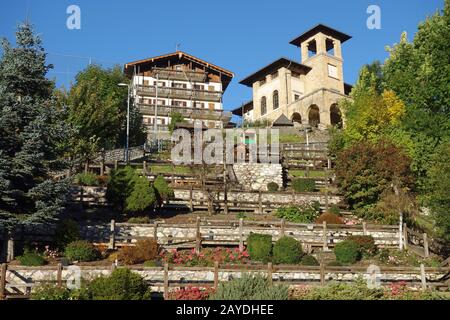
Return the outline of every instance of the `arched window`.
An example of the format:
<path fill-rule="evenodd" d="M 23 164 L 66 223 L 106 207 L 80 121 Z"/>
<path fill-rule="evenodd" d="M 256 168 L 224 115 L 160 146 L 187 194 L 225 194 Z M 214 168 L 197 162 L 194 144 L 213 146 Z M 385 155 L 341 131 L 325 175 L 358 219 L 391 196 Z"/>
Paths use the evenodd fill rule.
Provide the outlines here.
<path fill-rule="evenodd" d="M 267 113 L 267 109 L 266 98 L 264 95 L 261 99 L 261 115 L 265 115 Z"/>
<path fill-rule="evenodd" d="M 309 123 L 312 127 L 316 127 L 317 128 L 320 123 L 320 114 L 319 109 L 317 105 L 312 105 L 311 107 L 310 105 L 308 116 Z"/>
<path fill-rule="evenodd" d="M 279 95 L 277 90 L 276 89 L 273 93 L 273 108 L 274 110 L 278 108 L 279 106 Z"/>

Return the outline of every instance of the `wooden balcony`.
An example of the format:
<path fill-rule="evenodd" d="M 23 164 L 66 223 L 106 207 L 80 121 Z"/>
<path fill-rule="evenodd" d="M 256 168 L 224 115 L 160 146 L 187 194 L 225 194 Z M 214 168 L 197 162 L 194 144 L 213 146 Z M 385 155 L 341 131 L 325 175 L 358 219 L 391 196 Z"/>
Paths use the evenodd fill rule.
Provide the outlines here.
<path fill-rule="evenodd" d="M 181 88 L 167 87 L 158 86 L 158 98 L 174 98 L 197 101 L 208 101 L 221 102 L 222 92 L 218 91 L 212 91 L 192 89 Z M 156 86 L 149 86 L 139 85 L 136 86 L 137 94 L 141 96 L 145 96 L 156 97 Z"/>
<path fill-rule="evenodd" d="M 197 119 L 208 120 L 214 120 L 228 122 L 231 118 L 232 114 L 229 112 L 221 110 L 214 110 L 195 108 L 182 106 L 166 105 L 158 105 L 157 110 L 158 116 L 166 116 L 173 112 L 178 112 L 182 114 L 185 118 Z M 155 105 L 151 104 L 137 103 L 138 106 L 141 113 L 144 115 L 155 116 Z"/>
<path fill-rule="evenodd" d="M 171 69 L 159 68 L 156 67 L 152 69 L 152 76 L 156 78 L 157 77 L 163 80 L 174 80 L 194 82 L 205 82 L 207 77 L 206 73 L 202 71 L 186 70 L 175 70 Z"/>

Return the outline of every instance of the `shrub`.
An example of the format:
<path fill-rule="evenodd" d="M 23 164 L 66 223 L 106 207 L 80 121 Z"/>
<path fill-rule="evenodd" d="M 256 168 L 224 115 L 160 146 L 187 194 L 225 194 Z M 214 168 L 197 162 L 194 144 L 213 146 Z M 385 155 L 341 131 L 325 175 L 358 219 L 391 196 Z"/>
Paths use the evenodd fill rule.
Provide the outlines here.
<path fill-rule="evenodd" d="M 313 192 L 317 189 L 316 188 L 315 180 L 311 179 L 296 179 L 292 181 L 292 187 L 295 191 L 300 192 Z"/>
<path fill-rule="evenodd" d="M 287 221 L 298 223 L 310 223 L 314 221 L 317 217 L 320 209 L 320 205 L 317 201 L 312 203 L 305 203 L 296 207 L 293 206 L 287 207 L 278 208 L 275 214 L 276 217 L 285 219 Z"/>
<path fill-rule="evenodd" d="M 78 223 L 71 219 L 67 219 L 62 221 L 58 224 L 55 235 L 55 241 L 56 247 L 60 250 L 64 250 L 65 247 L 71 242 L 78 240 L 80 235 Z"/>
<path fill-rule="evenodd" d="M 247 247 L 250 258 L 252 260 L 264 262 L 268 262 L 270 260 L 272 253 L 272 239 L 271 235 L 260 234 L 252 233 L 247 238 Z"/>
<path fill-rule="evenodd" d="M 140 275 L 125 268 L 119 268 L 114 270 L 110 276 L 106 277 L 100 277 L 95 279 L 89 284 L 87 289 L 89 298 L 95 300 L 143 300 L 149 298 L 148 287 L 144 280 Z"/>
<path fill-rule="evenodd" d="M 242 300 L 240 301 L 249 300 L 288 300 L 288 286 L 282 285 L 270 285 L 265 277 L 261 275 L 251 276 L 253 275 L 244 274 L 241 278 L 234 279 L 230 281 L 221 283 L 218 288 L 216 293 L 211 296 L 209 300 Z"/>
<path fill-rule="evenodd" d="M 143 265 L 145 266 L 143 267 L 159 267 L 161 266 L 161 262 L 157 260 L 147 260 L 149 261 L 145 261 Z"/>
<path fill-rule="evenodd" d="M 267 190 L 271 192 L 275 192 L 279 190 L 279 186 L 278 184 L 274 182 L 271 182 L 267 184 Z"/>
<path fill-rule="evenodd" d="M 155 190 L 150 184 L 150 183 L 146 177 L 141 177 L 135 176 L 132 190 L 130 194 L 126 199 L 125 204 L 125 210 L 128 212 L 142 212 L 148 209 L 154 205 L 156 200 L 156 195 Z"/>
<path fill-rule="evenodd" d="M 82 186 L 98 186 L 99 184 L 99 182 L 96 175 L 91 173 L 80 173 L 75 176 L 75 183 Z"/>
<path fill-rule="evenodd" d="M 119 250 L 118 255 L 118 260 L 128 265 L 139 264 L 137 263 L 142 263 L 148 260 L 152 260 L 156 258 L 158 254 L 158 246 L 157 242 L 153 239 L 146 239 L 144 240 L 140 240 L 136 242 L 135 246 L 124 247 Z"/>
<path fill-rule="evenodd" d="M 93 261 L 98 259 L 100 255 L 99 251 L 90 243 L 84 240 L 78 240 L 70 243 L 66 246 L 65 251 L 65 256 L 71 261 L 77 261 L 86 262 Z"/>
<path fill-rule="evenodd" d="M 328 224 L 344 224 L 344 221 L 338 216 L 330 212 L 326 212 L 328 213 L 324 213 L 317 218 L 316 221 L 317 224 L 321 224 L 325 221 Z"/>
<path fill-rule="evenodd" d="M 298 241 L 293 238 L 289 237 L 283 237 L 275 242 L 273 249 L 273 259 L 274 263 L 279 264 L 295 264 L 299 263 L 303 253 L 301 245 Z"/>
<path fill-rule="evenodd" d="M 308 292 L 300 296 L 293 297 L 296 299 L 303 300 L 380 300 L 383 296 L 383 289 L 369 289 L 365 280 L 360 277 L 356 282 L 352 283 L 331 283 L 323 287 L 315 287 L 311 288 Z"/>
<path fill-rule="evenodd" d="M 48 284 L 42 284 L 34 288 L 34 289 L 31 294 L 31 299 L 34 300 L 69 300 L 71 296 L 71 293 L 69 289 L 64 286 L 60 287 L 56 285 L 46 283 Z"/>
<path fill-rule="evenodd" d="M 153 184 L 160 202 L 162 201 L 166 201 L 174 197 L 174 192 L 162 175 L 158 175 Z"/>
<path fill-rule="evenodd" d="M 147 216 L 140 216 L 138 217 L 132 217 L 127 220 L 127 223 L 136 224 L 149 224 L 151 223 L 151 219 Z"/>
<path fill-rule="evenodd" d="M 46 261 L 44 257 L 40 254 L 36 252 L 25 250 L 25 251 L 22 256 L 17 257 L 17 259 L 20 263 L 21 265 L 26 266 L 40 266 L 45 265 Z"/>
<path fill-rule="evenodd" d="M 316 266 L 320 265 L 320 264 L 316 258 L 314 256 L 310 255 L 304 255 L 301 259 L 300 264 L 306 266 Z"/>
<path fill-rule="evenodd" d="M 344 241 L 337 243 L 334 249 L 335 256 L 337 261 L 343 264 L 352 264 L 356 262 L 360 259 L 360 254 L 359 245 L 353 241 L 345 240 Z"/>
<path fill-rule="evenodd" d="M 181 288 L 176 290 L 169 293 L 169 300 L 207 300 L 212 293 L 214 292 L 214 288 L 207 288 L 201 289 L 197 287 L 188 287 L 184 288 Z"/>
<path fill-rule="evenodd" d="M 328 211 L 331 213 L 332 213 L 340 217 L 342 216 L 341 209 L 336 205 L 331 205 Z"/>
<path fill-rule="evenodd" d="M 377 249 L 378 249 L 375 243 L 375 241 L 373 237 L 369 235 L 358 235 L 356 236 L 351 236 L 347 237 L 347 240 L 352 241 L 358 244 L 361 255 L 365 257 L 369 257 L 374 255 L 377 253 Z"/>

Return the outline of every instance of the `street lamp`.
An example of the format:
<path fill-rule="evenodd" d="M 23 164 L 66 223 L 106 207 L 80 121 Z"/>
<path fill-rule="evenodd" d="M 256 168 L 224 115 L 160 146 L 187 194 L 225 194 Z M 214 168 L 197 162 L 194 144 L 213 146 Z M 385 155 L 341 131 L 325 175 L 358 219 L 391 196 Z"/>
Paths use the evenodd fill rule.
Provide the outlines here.
<path fill-rule="evenodd" d="M 125 161 L 128 165 L 129 159 L 129 129 L 130 107 L 130 85 L 125 83 L 119 83 L 118 86 L 122 87 L 126 87 L 128 88 L 127 101 L 127 116 L 126 135 L 125 155 Z"/>

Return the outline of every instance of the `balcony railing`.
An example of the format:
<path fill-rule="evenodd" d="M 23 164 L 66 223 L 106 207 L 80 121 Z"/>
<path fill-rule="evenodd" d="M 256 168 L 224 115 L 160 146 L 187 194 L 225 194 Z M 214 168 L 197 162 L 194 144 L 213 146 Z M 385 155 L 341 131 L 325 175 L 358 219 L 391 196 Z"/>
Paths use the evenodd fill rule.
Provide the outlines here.
<path fill-rule="evenodd" d="M 158 97 L 163 98 L 175 98 L 200 101 L 208 101 L 221 102 L 222 92 L 218 91 L 210 91 L 193 89 L 181 88 L 170 87 L 158 86 Z M 136 87 L 138 95 L 156 97 L 156 86 L 149 86 L 139 85 Z"/>
<path fill-rule="evenodd" d="M 187 118 L 195 119 L 212 120 L 217 120 L 224 121 L 228 122 L 232 115 L 231 112 L 221 110 L 217 110 L 203 109 L 181 106 L 167 105 L 158 105 L 157 112 L 159 116 L 164 116 L 168 115 L 172 112 L 178 112 Z M 155 104 L 150 104 L 138 103 L 139 108 L 140 112 L 145 115 L 155 116 Z"/>
<path fill-rule="evenodd" d="M 203 82 L 206 80 L 207 74 L 201 71 L 185 70 L 176 70 L 160 68 L 152 68 L 152 76 L 154 77 L 158 76 L 159 79 L 172 80 L 177 80 L 195 82 Z"/>

